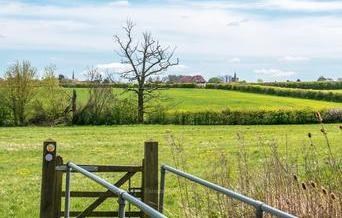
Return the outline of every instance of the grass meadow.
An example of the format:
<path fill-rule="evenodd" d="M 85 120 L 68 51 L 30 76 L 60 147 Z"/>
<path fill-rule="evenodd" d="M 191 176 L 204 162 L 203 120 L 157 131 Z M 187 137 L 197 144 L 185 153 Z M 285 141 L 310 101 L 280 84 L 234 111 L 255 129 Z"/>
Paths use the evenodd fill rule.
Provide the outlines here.
<path fill-rule="evenodd" d="M 338 93 L 342 93 L 342 90 L 340 89 L 336 89 L 338 90 L 329 90 L 329 91 Z"/>
<path fill-rule="evenodd" d="M 162 103 L 167 107 L 170 112 L 175 111 L 220 111 L 229 108 L 232 110 L 274 110 L 283 109 L 287 110 L 298 109 L 318 109 L 316 110 L 331 108 L 342 108 L 342 103 L 330 102 L 315 100 L 303 99 L 287 97 L 274 96 L 261 94 L 247 93 L 237 91 L 205 89 L 199 89 L 174 88 L 160 91 L 162 98 Z M 83 88 L 78 88 L 77 90 L 79 103 L 85 102 L 87 97 L 87 89 Z M 122 89 L 114 89 L 114 91 L 120 98 L 129 95 L 128 93 L 124 93 Z"/>
<path fill-rule="evenodd" d="M 298 159 L 300 164 L 305 162 L 303 148 L 310 145 L 310 139 L 317 147 L 317 152 L 322 158 L 326 151 L 325 139 L 320 130 L 321 125 L 293 125 L 261 126 L 186 126 L 164 125 L 131 125 L 127 126 L 89 126 L 67 127 L 26 127 L 0 128 L 0 217 L 38 217 L 39 213 L 42 147 L 42 143 L 46 138 L 51 138 L 57 141 L 57 151 L 66 161 L 71 160 L 79 164 L 135 164 L 140 165 L 143 151 L 143 141 L 148 140 L 155 140 L 159 142 L 159 164 L 164 163 L 174 166 L 175 161 L 169 139 L 171 137 L 182 145 L 181 151 L 184 164 L 188 172 L 201 177 L 209 179 L 208 175 L 212 173 L 210 166 L 220 156 L 225 156 L 232 161 L 232 175 L 240 166 L 235 165 L 238 157 L 242 138 L 249 159 L 250 169 L 255 170 L 263 169 L 261 161 L 264 157 L 264 152 L 270 152 L 270 144 L 276 145 L 281 155 L 285 153 L 292 159 Z M 176 178 L 167 174 L 165 206 L 166 214 L 172 217 L 179 217 L 181 209 Z M 327 131 L 332 152 L 336 158 L 341 159 L 342 149 L 340 124 L 329 124 L 324 126 Z M 72 174 L 72 190 L 104 190 L 101 187 L 77 175 Z M 85 200 L 72 199 L 72 209 L 82 209 L 94 199 Z M 103 208 L 112 208 L 117 203 L 112 199 L 107 201 Z M 105 179 L 114 180 L 118 176 L 105 174 Z M 236 94 L 228 91 L 226 95 L 222 94 L 221 98 Z M 132 184 L 137 184 L 140 179 L 135 179 Z M 187 90 L 175 90 L 183 93 Z M 308 139 L 308 132 L 312 137 Z M 214 91 L 211 96 L 216 96 Z M 311 178 L 303 178 L 304 181 Z M 301 177 L 300 171 L 297 176 Z"/>

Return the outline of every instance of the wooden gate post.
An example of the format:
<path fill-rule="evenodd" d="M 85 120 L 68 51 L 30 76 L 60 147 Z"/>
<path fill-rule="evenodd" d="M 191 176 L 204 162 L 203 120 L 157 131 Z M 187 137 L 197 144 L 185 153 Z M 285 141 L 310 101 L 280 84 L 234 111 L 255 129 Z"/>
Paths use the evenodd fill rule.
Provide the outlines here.
<path fill-rule="evenodd" d="M 149 142 L 145 142 L 144 151 L 143 177 L 143 201 L 152 207 L 156 209 L 158 209 L 158 171 L 159 173 L 158 164 L 158 142 L 152 141 L 147 141 Z"/>
<path fill-rule="evenodd" d="M 41 218 L 55 218 L 55 195 L 56 187 L 55 189 L 56 177 L 56 169 L 55 171 L 56 163 L 56 142 L 50 139 L 44 141 L 43 146 L 42 175 L 41 192 L 40 215 Z"/>

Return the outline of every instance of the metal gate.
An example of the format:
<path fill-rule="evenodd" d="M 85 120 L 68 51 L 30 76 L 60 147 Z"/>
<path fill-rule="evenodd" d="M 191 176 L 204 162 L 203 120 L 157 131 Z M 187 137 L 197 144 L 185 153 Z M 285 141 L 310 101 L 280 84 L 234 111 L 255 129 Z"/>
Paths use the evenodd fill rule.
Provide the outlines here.
<path fill-rule="evenodd" d="M 95 165 L 79 165 L 69 162 L 63 165 L 63 158 L 56 153 L 57 143 L 52 140 L 48 140 L 43 143 L 43 158 L 42 177 L 40 218 L 73 217 L 121 217 L 125 216 L 132 217 L 142 217 L 146 214 L 152 213 L 157 217 L 165 217 L 157 211 L 158 207 L 158 142 L 145 142 L 144 158 L 140 166 Z M 70 182 L 72 173 L 79 173 L 101 185 L 107 189 L 107 191 L 95 192 L 97 191 L 71 191 Z M 98 198 L 90 204 L 82 211 L 70 211 L 70 204 L 72 198 L 94 198 Z M 107 198 L 118 198 L 119 207 L 119 211 L 95 211 Z M 94 174 L 99 172 L 124 173 L 122 177 L 112 184 L 102 178 Z M 141 187 L 131 187 L 131 180 L 137 173 L 141 173 Z M 132 211 L 124 211 L 126 201 L 131 204 L 136 206 L 140 210 Z M 64 173 L 66 176 L 66 186 L 65 191 L 62 191 L 62 183 Z M 128 183 L 128 190 L 126 191 L 119 188 L 126 183 Z M 61 207 L 63 197 L 65 201 L 64 212 Z"/>

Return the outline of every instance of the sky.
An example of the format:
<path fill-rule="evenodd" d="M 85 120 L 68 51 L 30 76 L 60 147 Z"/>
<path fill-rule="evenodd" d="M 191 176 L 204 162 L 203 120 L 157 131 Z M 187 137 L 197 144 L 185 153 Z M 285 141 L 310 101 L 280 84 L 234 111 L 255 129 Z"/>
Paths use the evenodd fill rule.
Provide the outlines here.
<path fill-rule="evenodd" d="M 60 0 L 56 1 L 48 0 L 17 0 L 6 1 L 0 0 L 0 78 L 8 67 L 17 61 L 28 60 L 42 73 L 44 66 L 55 63 L 58 72 L 70 77 L 74 71 L 76 78 L 82 78 L 89 67 L 96 67 L 103 71 L 120 72 L 125 66 L 120 63 L 121 59 L 115 52 L 118 48 L 113 39 L 114 34 L 123 35 L 122 27 L 128 18 L 136 22 L 135 39 L 141 39 L 141 32 L 148 31 L 165 46 L 176 47 L 175 57 L 179 58 L 181 64 L 169 70 L 166 74 L 202 75 L 207 79 L 211 77 L 236 73 L 241 80 L 254 81 L 260 78 L 266 81 L 282 81 L 299 79 L 303 81 L 315 80 L 321 75 L 335 79 L 342 78 L 342 1 L 316 0 L 265 0 L 197 1 L 173 0 L 165 1 L 145 0 L 119 1 L 101 0 Z"/>

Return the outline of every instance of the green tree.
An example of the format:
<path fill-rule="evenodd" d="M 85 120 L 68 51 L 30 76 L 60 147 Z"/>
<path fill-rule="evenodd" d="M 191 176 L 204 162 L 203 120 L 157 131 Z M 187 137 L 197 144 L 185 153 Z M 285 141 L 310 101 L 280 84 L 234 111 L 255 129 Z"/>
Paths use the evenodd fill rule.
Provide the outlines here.
<path fill-rule="evenodd" d="M 41 86 L 39 90 L 39 96 L 40 98 L 35 101 L 34 108 L 34 122 L 39 123 L 46 122 L 51 125 L 60 122 L 62 118 L 64 119 L 67 114 L 66 108 L 68 107 L 69 103 L 70 96 L 68 94 L 63 88 L 59 86 L 59 81 L 56 74 L 56 65 L 50 65 L 44 68 L 44 75 L 41 82 Z"/>
<path fill-rule="evenodd" d="M 24 125 L 26 118 L 27 112 L 27 108 L 29 104 L 36 94 L 36 90 L 35 86 L 36 82 L 35 79 L 37 70 L 32 66 L 29 61 L 23 61 L 21 62 L 17 61 L 16 63 L 9 67 L 5 74 L 5 94 L 9 108 L 11 108 L 14 120 L 15 125 Z"/>
<path fill-rule="evenodd" d="M 209 79 L 208 82 L 209 83 L 221 83 L 222 81 L 223 80 L 218 77 L 213 77 Z"/>
<path fill-rule="evenodd" d="M 327 81 L 327 78 L 323 77 L 325 76 L 321 76 L 316 80 L 319 81 Z"/>

